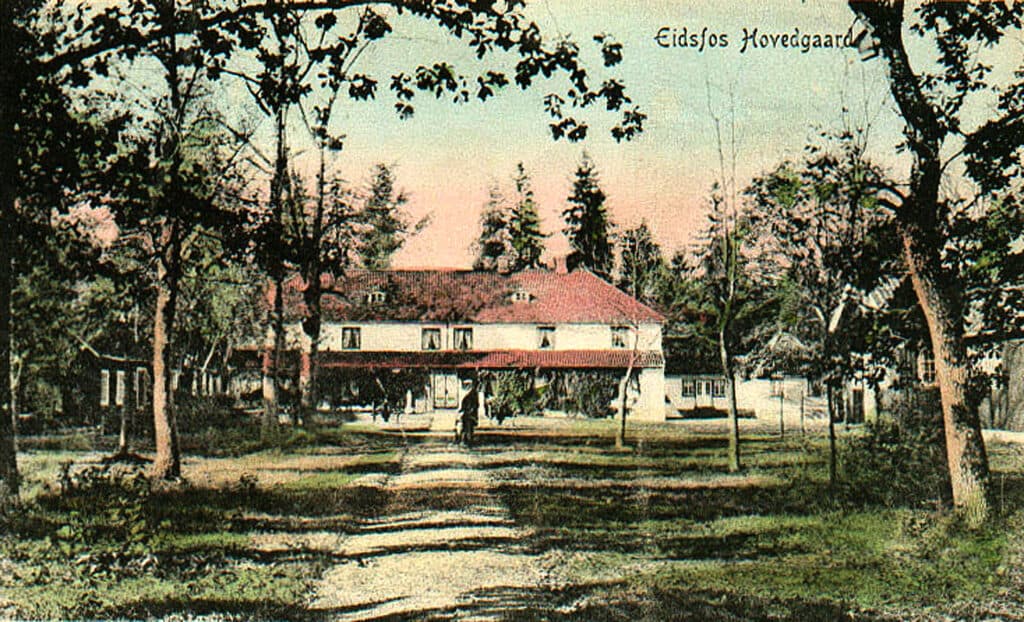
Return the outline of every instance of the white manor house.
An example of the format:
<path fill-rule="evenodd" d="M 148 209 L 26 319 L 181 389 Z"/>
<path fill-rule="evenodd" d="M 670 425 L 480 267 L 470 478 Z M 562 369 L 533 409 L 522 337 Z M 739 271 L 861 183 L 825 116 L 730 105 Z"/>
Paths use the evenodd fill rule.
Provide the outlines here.
<path fill-rule="evenodd" d="M 406 413 L 457 409 L 465 390 L 464 380 L 486 377 L 489 371 L 527 370 L 537 386 L 545 386 L 560 373 L 594 374 L 613 384 L 621 399 L 621 381 L 631 369 L 632 382 L 626 384 L 630 418 L 660 422 L 666 418 L 664 360 L 662 346 L 663 316 L 586 270 L 569 271 L 561 267 L 554 270 L 531 270 L 510 274 L 464 270 L 355 270 L 323 280 L 322 325 L 316 372 L 318 391 L 328 406 L 372 401 L 371 394 L 392 393 L 392 387 L 400 386 L 400 397 L 388 400 Z M 286 345 L 281 367 L 291 383 L 310 370 L 309 342 L 300 325 L 306 314 L 302 294 L 304 283 L 298 276 L 285 282 Z M 250 372 L 247 384 L 253 388 L 256 371 L 269 360 L 268 345 L 240 347 L 241 361 Z"/>

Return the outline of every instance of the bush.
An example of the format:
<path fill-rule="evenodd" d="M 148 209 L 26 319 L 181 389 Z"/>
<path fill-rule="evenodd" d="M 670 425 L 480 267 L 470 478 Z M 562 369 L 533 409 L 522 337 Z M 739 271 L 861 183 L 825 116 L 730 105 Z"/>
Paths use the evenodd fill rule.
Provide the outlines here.
<path fill-rule="evenodd" d="M 529 416 L 538 414 L 540 410 L 540 403 L 538 394 L 534 387 L 533 373 L 529 371 L 515 370 L 517 371 L 498 371 L 493 373 L 493 381 L 490 388 L 492 395 L 490 399 L 491 416 L 501 421 L 509 417 L 518 415 Z"/>
<path fill-rule="evenodd" d="M 249 417 L 234 408 L 234 399 L 229 396 L 195 396 L 187 395 L 175 395 L 175 411 L 179 428 L 182 433 L 193 433 L 209 428 L 225 428 L 238 426 L 247 422 Z"/>
<path fill-rule="evenodd" d="M 917 391 L 907 399 L 898 400 L 894 405 L 894 418 L 868 424 L 864 435 L 852 440 L 842 455 L 843 483 L 846 500 L 860 504 L 879 504 L 889 507 L 916 507 L 933 505 L 937 502 L 950 500 L 950 490 L 943 432 L 941 408 L 937 391 Z"/>
<path fill-rule="evenodd" d="M 60 511 L 65 520 L 46 537 L 52 552 L 79 567 L 90 576 L 122 576 L 139 574 L 155 561 L 153 552 L 158 536 L 166 527 L 150 510 L 152 491 L 149 480 L 140 466 L 115 463 L 92 465 L 76 472 L 69 462 L 62 464 L 59 480 L 60 495 L 47 500 L 52 509 Z"/>
<path fill-rule="evenodd" d="M 594 418 L 602 418 L 612 416 L 615 411 L 612 403 L 618 394 L 618 388 L 621 377 L 617 372 L 606 370 L 578 371 L 573 370 L 565 372 L 557 372 L 552 375 L 549 383 L 542 393 L 540 404 L 542 408 L 561 410 Z"/>

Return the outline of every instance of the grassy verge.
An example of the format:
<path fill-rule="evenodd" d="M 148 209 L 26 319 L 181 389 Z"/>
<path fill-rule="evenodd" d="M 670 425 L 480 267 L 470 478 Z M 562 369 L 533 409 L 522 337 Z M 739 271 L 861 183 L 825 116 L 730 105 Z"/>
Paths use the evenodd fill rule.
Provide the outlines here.
<path fill-rule="evenodd" d="M 708 603 L 747 602 L 749 619 L 839 619 L 868 611 L 900 617 L 986 601 L 1008 588 L 1002 581 L 1017 534 L 1012 527 L 1024 500 L 1024 453 L 1017 447 L 994 444 L 990 447 L 999 509 L 987 529 L 972 532 L 961 529 L 954 515 L 920 506 L 879 506 L 864 500 L 855 482 L 845 482 L 834 496 L 830 495 L 826 467 L 827 448 L 820 437 L 792 437 L 784 441 L 765 435 L 744 440 L 745 474 L 727 474 L 723 437 L 687 436 L 663 428 L 642 430 L 633 452 L 624 455 L 603 447 L 571 447 L 534 438 L 518 447 L 506 445 L 490 456 L 496 468 L 505 473 L 500 490 L 518 523 L 534 528 L 530 543 L 538 553 L 555 549 L 567 558 L 562 568 L 567 584 L 595 587 L 583 602 L 615 603 L 612 609 L 649 615 L 670 603 Z M 590 607 L 578 613 L 597 619 L 620 619 Z"/>
<path fill-rule="evenodd" d="M 473 450 L 517 524 L 529 529 L 521 544 L 539 555 L 554 556 L 553 572 L 566 589 L 533 594 L 534 604 L 517 611 L 513 619 L 833 620 L 985 617 L 969 607 L 1020 589 L 1009 583 L 1024 512 L 1024 450 L 1018 445 L 990 443 L 996 515 L 983 531 L 964 531 L 951 514 L 923 503 L 881 503 L 856 480 L 856 468 L 841 472 L 842 486 L 829 492 L 825 440 L 819 435 L 778 437 L 748 434 L 743 441 L 745 472 L 727 473 L 725 437 L 672 426 L 636 426 L 628 452 L 613 449 L 609 422 L 569 421 L 553 430 L 483 430 Z M 100 480 L 57 485 L 64 463 L 97 458 L 95 452 L 29 451 L 21 456 L 30 499 L 26 512 L 9 518 L 0 541 L 0 618 L 150 617 L 179 612 L 226 614 L 249 620 L 304 618 L 308 596 L 324 568 L 338 561 L 336 543 L 366 518 L 388 511 L 458 510 L 485 501 L 489 491 L 409 487 L 392 498 L 380 487 L 359 485 L 365 476 L 397 472 L 405 441 L 401 436 L 345 427 L 298 432 L 272 448 L 254 438 L 233 445 L 232 432 L 184 463 L 191 484 L 153 490 L 140 483 Z M 852 445 L 844 441 L 840 462 L 849 466 Z"/>
<path fill-rule="evenodd" d="M 311 592 L 325 567 L 336 561 L 331 546 L 316 542 L 309 534 L 342 534 L 353 530 L 356 522 L 377 512 L 386 501 L 384 490 L 352 484 L 366 474 L 396 470 L 401 440 L 331 429 L 311 440 L 270 448 L 260 444 L 256 453 L 240 452 L 241 445 L 222 446 L 215 457 L 188 457 L 185 466 L 186 484 L 153 487 L 133 468 L 100 466 L 98 453 L 87 451 L 28 451 L 19 456 L 27 490 L 25 506 L 0 524 L 0 616 L 35 619 L 116 618 L 147 618 L 182 612 L 222 614 L 247 619 L 303 619 Z"/>

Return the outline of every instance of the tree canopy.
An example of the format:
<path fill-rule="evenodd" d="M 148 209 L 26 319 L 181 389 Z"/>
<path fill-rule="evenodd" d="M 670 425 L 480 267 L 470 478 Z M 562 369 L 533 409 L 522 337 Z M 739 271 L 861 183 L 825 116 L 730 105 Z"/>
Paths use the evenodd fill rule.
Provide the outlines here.
<path fill-rule="evenodd" d="M 586 268 L 598 275 L 607 278 L 611 273 L 614 258 L 613 251 L 612 224 L 607 213 L 606 196 L 600 185 L 599 176 L 595 164 L 588 154 L 584 153 L 583 157 L 574 174 L 572 191 L 567 200 L 567 206 L 563 213 L 566 225 L 563 231 L 568 239 L 572 250 L 570 260 L 575 264 Z"/>

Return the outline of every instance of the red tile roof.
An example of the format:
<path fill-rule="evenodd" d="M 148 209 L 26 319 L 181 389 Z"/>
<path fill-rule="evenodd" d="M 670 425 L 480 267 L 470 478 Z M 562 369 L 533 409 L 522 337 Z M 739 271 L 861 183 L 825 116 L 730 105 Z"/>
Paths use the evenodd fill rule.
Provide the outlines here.
<path fill-rule="evenodd" d="M 664 323 L 664 316 L 587 271 L 579 270 L 567 273 L 533 270 L 506 275 L 491 272 L 456 270 L 400 270 L 374 271 L 354 270 L 339 278 L 325 277 L 322 304 L 324 321 L 426 321 L 545 324 L 550 323 Z M 291 320 L 301 318 L 305 311 L 302 297 L 303 281 L 296 276 L 284 284 L 287 314 Z M 383 292 L 385 302 L 367 302 L 367 295 L 373 292 Z M 515 291 L 529 296 L 529 301 L 513 301 Z"/>
<path fill-rule="evenodd" d="M 633 356 L 633 366 L 637 368 L 662 367 L 665 359 L 659 351 L 598 350 L 499 350 L 484 352 L 381 352 L 377 351 L 331 352 L 321 353 L 320 363 L 323 367 L 344 368 L 480 368 L 485 369 L 574 368 L 611 369 L 628 367 Z"/>

